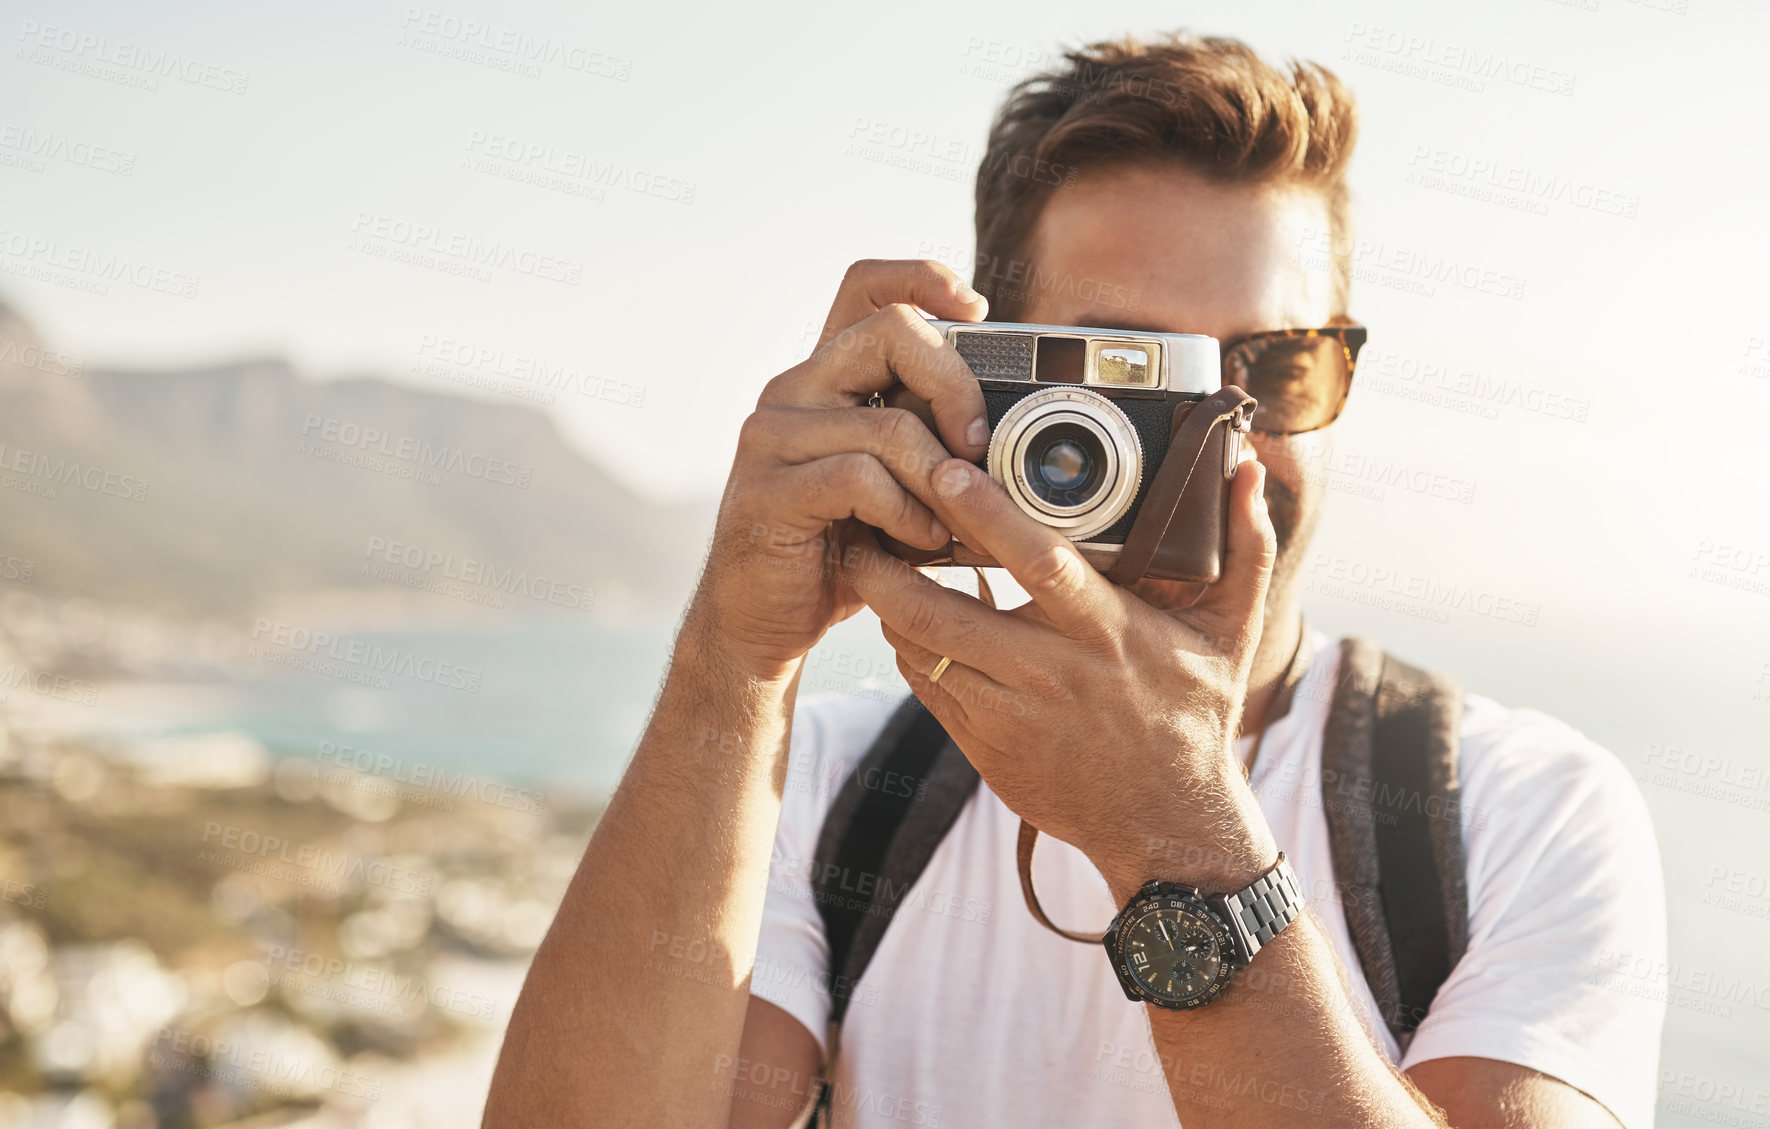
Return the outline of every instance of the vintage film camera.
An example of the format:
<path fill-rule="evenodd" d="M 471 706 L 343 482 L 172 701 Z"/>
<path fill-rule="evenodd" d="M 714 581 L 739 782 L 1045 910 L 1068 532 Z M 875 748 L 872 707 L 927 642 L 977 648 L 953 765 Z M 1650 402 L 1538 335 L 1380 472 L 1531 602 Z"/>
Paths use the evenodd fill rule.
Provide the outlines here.
<path fill-rule="evenodd" d="M 1213 582 L 1220 577 L 1227 527 L 1227 491 L 1255 405 L 1239 388 L 1222 387 L 1218 341 L 1208 336 L 1016 323 L 931 321 L 979 379 L 992 433 L 986 458 L 980 463 L 1024 513 L 1066 534 L 1094 566 L 1122 584 L 1146 576 L 1163 579 Z M 944 550 L 928 552 L 880 535 L 887 550 L 915 564 L 993 566 L 994 560 L 955 541 Z M 872 402 L 913 410 L 933 426 L 927 403 L 899 384 Z"/>

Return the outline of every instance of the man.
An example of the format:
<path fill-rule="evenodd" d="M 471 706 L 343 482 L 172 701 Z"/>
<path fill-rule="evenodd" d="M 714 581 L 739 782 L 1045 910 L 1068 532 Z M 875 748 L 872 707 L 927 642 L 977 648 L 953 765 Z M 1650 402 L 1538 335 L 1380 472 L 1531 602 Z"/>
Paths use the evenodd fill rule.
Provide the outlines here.
<path fill-rule="evenodd" d="M 995 124 L 978 182 L 979 295 L 938 263 L 861 262 L 847 273 L 813 357 L 770 382 L 743 430 L 710 555 L 649 726 L 538 955 L 512 1021 L 487 1108 L 487 1125 L 789 1125 L 804 1111 L 823 1063 L 833 978 L 809 867 L 834 789 L 884 727 L 894 705 L 849 696 L 794 708 L 804 657 L 829 627 L 868 604 L 880 617 L 905 679 L 983 777 L 877 950 L 842 1027 L 831 1112 L 836 1125 L 1134 1125 L 1650 1126 L 1662 1005 L 1595 976 L 1600 952 L 1664 955 L 1664 899 L 1650 824 L 1632 783 L 1608 755 L 1559 722 L 1469 697 L 1457 755 L 1468 901 L 1468 946 L 1404 1051 L 1374 1012 L 1336 888 L 1321 786 L 1322 733 L 1337 652 L 1300 619 L 1298 567 L 1321 510 L 1322 419 L 1255 422 L 1254 453 L 1234 474 L 1224 578 L 1204 592 L 1158 580 L 1116 587 L 972 466 L 989 438 L 976 381 L 919 315 L 1202 333 L 1222 339 L 1345 323 L 1346 273 L 1310 269 L 1299 252 L 1325 231 L 1343 249 L 1355 113 L 1348 91 L 1320 67 L 1273 68 L 1230 39 L 1099 44 L 1015 92 Z M 1270 875 L 1283 850 L 1308 907 L 1209 1005 L 1179 1011 L 1128 1001 L 1102 949 L 1056 937 L 1022 907 L 1012 861 L 1019 816 L 1047 833 L 1036 882 L 1053 919 L 1098 929 L 1153 879 L 1226 894 Z M 922 549 L 958 538 L 1001 561 L 1032 601 L 998 612 L 882 553 L 868 525 Z M 933 431 L 907 413 L 863 405 L 898 380 L 932 404 Z M 1348 374 L 1328 365 L 1299 369 L 1305 400 L 1339 405 Z"/>

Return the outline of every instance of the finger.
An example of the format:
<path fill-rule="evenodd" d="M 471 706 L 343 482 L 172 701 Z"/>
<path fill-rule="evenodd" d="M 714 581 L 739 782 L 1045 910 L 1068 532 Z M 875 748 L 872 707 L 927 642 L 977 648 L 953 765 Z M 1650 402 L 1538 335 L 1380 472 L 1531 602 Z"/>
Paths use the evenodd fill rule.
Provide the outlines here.
<path fill-rule="evenodd" d="M 1230 486 L 1228 535 L 1221 579 L 1208 587 L 1202 597 L 1185 612 L 1184 620 L 1196 628 L 1221 636 L 1237 637 L 1251 628 L 1257 630 L 1276 555 L 1277 542 L 1264 497 L 1266 467 L 1255 460 L 1240 463 Z"/>
<path fill-rule="evenodd" d="M 798 511 L 822 523 L 854 517 L 909 544 L 935 550 L 947 544 L 950 534 L 928 509 L 904 489 L 877 458 L 865 453 L 848 451 L 789 468 L 784 472 L 782 489 L 796 500 Z"/>
<path fill-rule="evenodd" d="M 842 281 L 818 341 L 820 347 L 847 328 L 893 303 L 910 303 L 941 319 L 960 321 L 980 321 L 987 312 L 987 302 L 947 265 L 934 260 L 862 260 L 851 265 Z"/>
<path fill-rule="evenodd" d="M 746 420 L 739 443 L 766 453 L 783 464 L 799 464 L 850 451 L 872 455 L 885 465 L 895 479 L 925 503 L 933 501 L 932 469 L 950 456 L 920 418 L 905 409 L 864 407 L 836 409 L 784 408 L 759 411 Z"/>
<path fill-rule="evenodd" d="M 941 334 L 910 305 L 899 303 L 884 307 L 831 338 L 810 359 L 769 382 L 758 402 L 766 406 L 836 407 L 857 405 L 900 382 L 930 407 L 938 432 L 949 451 L 966 458 L 982 458 L 989 434 L 980 384 L 958 353 L 947 346 Z"/>
<path fill-rule="evenodd" d="M 987 706 L 1004 701 L 1014 692 L 992 677 L 956 659 L 948 664 L 937 681 L 931 678 L 944 656 L 924 647 L 882 623 L 881 633 L 907 667 L 918 671 L 970 707 Z"/>
<path fill-rule="evenodd" d="M 919 700 L 933 713 L 963 750 L 977 747 L 974 736 L 980 728 L 986 728 L 992 716 L 998 713 L 1010 713 L 1012 706 L 1019 706 L 1024 714 L 1024 705 L 1018 698 L 975 670 L 956 661 L 949 664 L 936 682 L 929 677 L 939 658 L 914 663 L 901 653 L 897 658 L 897 668 Z"/>
<path fill-rule="evenodd" d="M 967 547 L 986 553 L 1013 576 L 1055 627 L 1064 632 L 1115 629 L 1125 616 L 1123 596 L 1085 560 L 1067 536 L 1025 514 L 991 477 L 971 464 L 955 458 L 939 465 L 933 473 L 934 511 Z"/>
<path fill-rule="evenodd" d="M 989 608 L 971 596 L 943 587 L 906 563 L 881 551 L 870 536 L 858 531 L 846 534 L 841 556 L 844 579 L 880 618 L 900 635 L 934 652 L 1011 682 L 1010 672 L 1018 667 L 1018 656 L 1036 653 L 1050 642 L 1050 635 L 1005 613 Z"/>

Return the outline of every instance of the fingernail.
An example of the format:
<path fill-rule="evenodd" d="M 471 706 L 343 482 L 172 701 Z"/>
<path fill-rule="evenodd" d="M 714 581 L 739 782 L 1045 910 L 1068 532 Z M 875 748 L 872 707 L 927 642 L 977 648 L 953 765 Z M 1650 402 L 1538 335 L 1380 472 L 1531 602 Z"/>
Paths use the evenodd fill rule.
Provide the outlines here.
<path fill-rule="evenodd" d="M 945 545 L 951 538 L 950 532 L 938 518 L 931 518 L 930 525 L 931 536 L 938 545 Z"/>
<path fill-rule="evenodd" d="M 955 294 L 963 303 L 972 304 L 984 301 L 983 296 L 968 284 L 960 282 L 955 289 Z"/>
<path fill-rule="evenodd" d="M 968 427 L 966 433 L 966 439 L 972 446 L 982 446 L 986 444 L 990 435 L 989 426 L 985 417 L 978 417 Z"/>
<path fill-rule="evenodd" d="M 938 496 L 949 499 L 955 498 L 964 492 L 971 483 L 974 470 L 970 465 L 960 462 L 950 462 L 937 472 L 934 481 L 934 487 Z"/>

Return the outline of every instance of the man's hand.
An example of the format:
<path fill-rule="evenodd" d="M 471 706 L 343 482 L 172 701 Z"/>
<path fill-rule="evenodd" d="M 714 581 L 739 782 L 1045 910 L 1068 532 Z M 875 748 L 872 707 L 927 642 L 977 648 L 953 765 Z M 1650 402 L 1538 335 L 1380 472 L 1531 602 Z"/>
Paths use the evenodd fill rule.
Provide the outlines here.
<path fill-rule="evenodd" d="M 989 437 L 978 381 L 915 307 L 949 320 L 979 320 L 987 304 L 945 265 L 930 261 L 862 261 L 849 268 L 811 358 L 770 381 L 743 427 L 734 464 L 722 501 L 709 559 L 683 635 L 754 676 L 775 677 L 808 651 L 827 630 L 860 607 L 830 559 L 830 523 L 856 518 L 914 546 L 936 548 L 947 544 L 948 530 L 930 513 L 930 472 L 950 454 L 980 458 Z M 940 438 L 908 411 L 864 407 L 869 396 L 900 382 L 930 403 Z"/>
<path fill-rule="evenodd" d="M 949 590 L 881 551 L 865 531 L 851 531 L 843 560 L 848 584 L 879 616 L 905 678 L 1009 809 L 1088 854 L 1121 898 L 1158 872 L 1148 844 L 1178 840 L 1208 848 L 1211 858 L 1178 879 L 1225 891 L 1272 866 L 1278 851 L 1231 752 L 1261 627 L 1264 598 L 1275 553 L 1275 538 L 1263 499 L 1264 468 L 1244 462 L 1232 482 L 1229 541 L 1223 578 L 1185 611 L 1158 611 L 1094 570 L 1064 536 L 1020 512 L 996 483 L 975 467 L 954 459 L 935 468 L 933 510 L 965 544 L 994 556 L 1031 596 L 1030 604 L 1000 612 L 965 594 Z M 936 684 L 928 676 L 943 655 L 953 659 Z"/>

